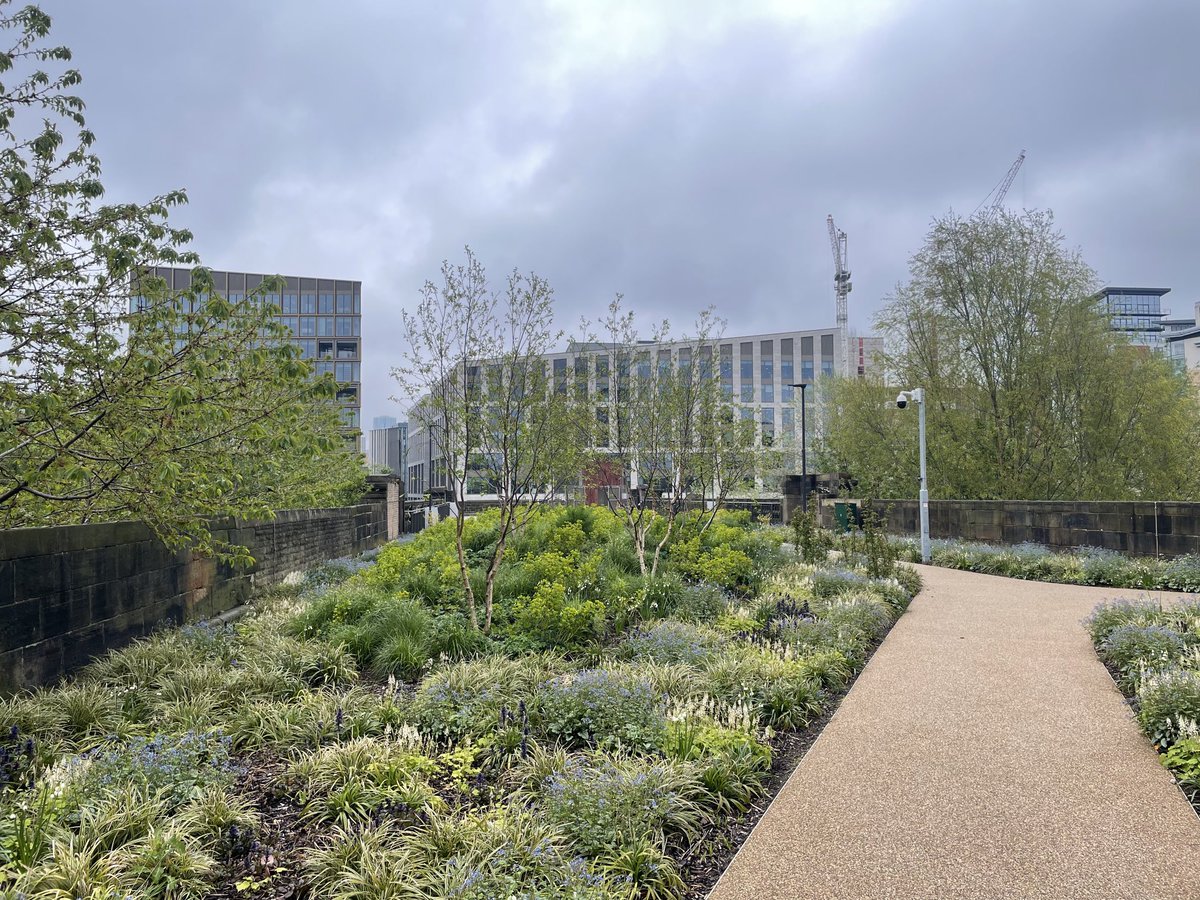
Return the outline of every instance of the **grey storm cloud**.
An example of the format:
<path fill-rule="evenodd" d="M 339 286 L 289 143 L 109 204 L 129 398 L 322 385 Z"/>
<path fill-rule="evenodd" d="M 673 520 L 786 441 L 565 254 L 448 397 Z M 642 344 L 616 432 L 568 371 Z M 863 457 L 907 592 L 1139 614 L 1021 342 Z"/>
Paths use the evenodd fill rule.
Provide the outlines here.
<path fill-rule="evenodd" d="M 832 264 L 824 218 L 830 212 L 850 236 L 851 324 L 864 333 L 936 214 L 974 209 L 1023 148 L 1028 159 L 1007 200 L 1011 206 L 1048 207 L 1103 281 L 1171 286 L 1170 304 L 1181 313 L 1200 298 L 1200 203 L 1200 100 L 1193 58 L 1200 6 L 1189 0 L 1011 0 L 682 2 L 555 0 L 543 2 L 204 2 L 44 0 L 58 40 L 73 48 L 112 199 L 140 199 L 185 186 L 192 202 L 173 218 L 196 232 L 195 248 L 212 267 L 355 278 L 364 282 L 364 419 L 394 411 L 389 369 L 404 362 L 400 310 L 413 304 L 422 283 L 470 243 L 497 278 L 509 268 L 534 269 L 555 285 L 561 326 L 596 317 L 618 290 L 646 320 L 668 317 L 682 331 L 700 309 L 713 304 L 733 334 L 833 324 Z"/>

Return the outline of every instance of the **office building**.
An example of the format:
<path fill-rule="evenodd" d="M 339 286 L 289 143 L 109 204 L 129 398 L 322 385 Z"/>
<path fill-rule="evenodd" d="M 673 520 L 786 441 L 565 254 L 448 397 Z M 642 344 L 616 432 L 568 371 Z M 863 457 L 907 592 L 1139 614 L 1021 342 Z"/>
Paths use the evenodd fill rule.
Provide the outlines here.
<path fill-rule="evenodd" d="M 1195 384 L 1200 385 L 1200 300 L 1194 307 L 1194 318 L 1165 320 L 1166 332 L 1164 336 L 1168 356 L 1179 371 L 1186 372 Z"/>
<path fill-rule="evenodd" d="M 801 417 L 799 390 L 791 386 L 797 383 L 811 384 L 806 396 L 809 447 L 818 436 L 821 402 L 820 379 L 846 373 L 838 329 L 807 330 L 720 338 L 700 348 L 700 370 L 709 370 L 720 382 L 724 396 L 740 408 L 741 417 L 755 422 L 756 441 L 759 446 L 785 447 L 798 446 Z M 616 362 L 612 348 L 598 344 L 574 344 L 562 351 L 545 355 L 552 386 L 566 390 L 569 385 L 597 407 L 598 421 L 617 421 L 610 411 L 618 398 L 613 387 Z M 407 490 L 411 497 L 448 489 L 446 471 L 438 453 L 436 432 L 431 450 L 418 405 L 410 414 Z M 647 341 L 616 351 L 629 353 L 633 374 L 650 375 L 651 367 L 692 362 L 693 345 L 687 342 L 657 343 Z M 850 342 L 854 374 L 875 375 L 875 338 L 858 338 Z"/>
<path fill-rule="evenodd" d="M 384 429 L 394 427 L 398 424 L 397 418 L 392 416 L 375 416 L 372 420 L 371 429 Z"/>
<path fill-rule="evenodd" d="M 312 361 L 316 374 L 332 374 L 337 383 L 337 399 L 345 428 L 358 430 L 361 426 L 361 281 L 285 276 L 282 292 L 261 294 L 263 300 L 278 307 L 280 321 L 290 329 L 304 359 Z M 234 303 L 261 287 L 265 274 L 211 270 L 215 290 Z M 191 283 L 191 268 L 156 267 L 148 270 L 148 274 L 163 278 L 171 291 L 187 290 Z"/>
<path fill-rule="evenodd" d="M 405 475 L 406 471 L 408 423 L 404 422 L 388 427 L 370 429 L 368 436 L 368 463 L 371 472 L 377 474 L 390 474 Z"/>
<path fill-rule="evenodd" d="M 1112 329 L 1124 335 L 1132 345 L 1145 347 L 1156 352 L 1165 352 L 1164 339 L 1166 314 L 1162 308 L 1162 298 L 1171 288 L 1121 287 L 1105 287 L 1093 297 L 1109 317 Z"/>

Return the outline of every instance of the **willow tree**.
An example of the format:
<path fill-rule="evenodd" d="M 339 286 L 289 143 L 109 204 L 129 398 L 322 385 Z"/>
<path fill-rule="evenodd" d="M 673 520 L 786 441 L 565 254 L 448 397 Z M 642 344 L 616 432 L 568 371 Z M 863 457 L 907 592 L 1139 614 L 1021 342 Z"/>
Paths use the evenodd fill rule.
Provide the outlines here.
<path fill-rule="evenodd" d="M 146 273 L 153 265 L 192 266 L 198 259 L 185 249 L 191 234 L 168 225 L 169 209 L 186 201 L 183 192 L 171 192 L 144 204 L 104 204 L 99 162 L 83 117 L 83 101 L 72 92 L 81 80 L 67 48 L 46 44 L 51 19 L 33 6 L 15 11 L 0 1 L 0 34 L 13 35 L 8 49 L 0 54 L 0 354 L 0 525 L 14 527 L 127 518 L 143 519 L 169 543 L 244 555 L 244 551 L 214 545 L 205 519 L 211 516 L 265 517 L 281 506 L 327 502 L 356 490 L 358 463 L 339 437 L 329 381 L 315 381 L 267 306 L 250 299 L 234 304 L 211 292 L 211 279 L 199 268 L 188 291 L 174 292 Z"/>
<path fill-rule="evenodd" d="M 1191 387 L 1162 357 L 1130 344 L 1111 330 L 1106 313 L 1095 300 L 1096 277 L 1077 251 L 1068 249 L 1049 212 L 991 211 L 966 219 L 951 215 L 935 221 L 922 249 L 910 261 L 910 280 L 899 286 L 876 322 L 890 343 L 885 366 L 903 387 L 925 387 L 927 396 L 930 491 L 935 498 L 1094 499 L 1193 497 L 1200 491 L 1194 448 L 1200 443 L 1200 406 Z M 880 384 L 845 382 L 835 386 L 828 410 L 828 463 L 855 473 L 864 494 L 903 496 L 916 493 L 916 417 L 893 408 L 894 391 Z"/>

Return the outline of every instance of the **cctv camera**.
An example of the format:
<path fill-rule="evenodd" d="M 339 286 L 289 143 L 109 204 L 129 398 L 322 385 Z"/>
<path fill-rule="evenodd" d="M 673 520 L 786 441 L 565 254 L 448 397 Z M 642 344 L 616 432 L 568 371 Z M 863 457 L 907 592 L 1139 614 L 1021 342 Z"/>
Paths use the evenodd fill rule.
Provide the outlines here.
<path fill-rule="evenodd" d="M 908 396 L 904 393 L 902 393 L 897 396 L 896 400 L 896 404 L 897 408 L 901 409 L 905 409 L 908 403 Z"/>

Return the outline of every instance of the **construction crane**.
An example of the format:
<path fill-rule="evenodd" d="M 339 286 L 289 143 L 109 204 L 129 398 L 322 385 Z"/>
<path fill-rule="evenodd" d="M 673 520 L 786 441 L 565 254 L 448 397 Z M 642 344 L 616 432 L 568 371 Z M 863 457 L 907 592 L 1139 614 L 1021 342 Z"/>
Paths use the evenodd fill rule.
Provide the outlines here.
<path fill-rule="evenodd" d="M 989 211 L 1000 208 L 1025 158 L 1026 153 L 1023 149 L 1000 182 L 993 188 L 976 209 L 975 212 L 984 207 Z M 992 198 L 990 203 L 987 201 Z"/>
<path fill-rule="evenodd" d="M 849 353 L 848 324 L 848 294 L 852 289 L 851 274 L 847 267 L 847 234 L 837 229 L 831 214 L 826 217 L 835 266 L 836 323 L 841 335 L 842 364 L 848 374 L 852 370 Z"/>

